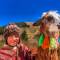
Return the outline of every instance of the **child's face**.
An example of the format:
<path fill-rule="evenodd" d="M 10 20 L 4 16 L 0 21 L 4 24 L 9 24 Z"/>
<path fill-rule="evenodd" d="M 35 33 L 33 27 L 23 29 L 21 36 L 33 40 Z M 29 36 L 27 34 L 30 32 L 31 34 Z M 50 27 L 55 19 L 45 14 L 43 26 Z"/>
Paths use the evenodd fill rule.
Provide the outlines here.
<path fill-rule="evenodd" d="M 15 35 L 11 35 L 13 36 L 9 36 L 7 40 L 7 43 L 11 46 L 16 46 L 17 45 L 19 41 L 19 37 Z"/>

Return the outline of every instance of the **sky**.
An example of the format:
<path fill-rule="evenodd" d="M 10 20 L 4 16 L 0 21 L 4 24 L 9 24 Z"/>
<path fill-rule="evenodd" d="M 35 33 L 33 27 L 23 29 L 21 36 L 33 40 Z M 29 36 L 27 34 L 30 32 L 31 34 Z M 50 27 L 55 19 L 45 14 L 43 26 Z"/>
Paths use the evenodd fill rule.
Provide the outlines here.
<path fill-rule="evenodd" d="M 39 20 L 43 12 L 45 12 L 51 10 L 57 10 L 60 14 L 60 0 L 0 0 L 0 26 L 3 26 L 9 23 L 14 22 L 34 22 L 38 20 L 38 18 Z"/>

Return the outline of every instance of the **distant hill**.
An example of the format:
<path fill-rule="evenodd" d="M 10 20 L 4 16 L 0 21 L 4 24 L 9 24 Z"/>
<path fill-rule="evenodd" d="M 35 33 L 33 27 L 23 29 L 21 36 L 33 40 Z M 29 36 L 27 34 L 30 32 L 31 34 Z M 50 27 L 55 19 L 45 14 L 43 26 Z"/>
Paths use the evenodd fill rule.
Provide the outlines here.
<path fill-rule="evenodd" d="M 0 27 L 0 34 L 3 34 L 4 28 L 5 27 Z"/>
<path fill-rule="evenodd" d="M 41 22 L 43 19 L 44 18 L 37 20 L 34 24 L 33 22 L 33 26 L 39 26 Z"/>
<path fill-rule="evenodd" d="M 29 25 L 28 25 L 24 22 L 20 22 L 15 24 L 18 25 L 20 27 L 29 27 Z"/>

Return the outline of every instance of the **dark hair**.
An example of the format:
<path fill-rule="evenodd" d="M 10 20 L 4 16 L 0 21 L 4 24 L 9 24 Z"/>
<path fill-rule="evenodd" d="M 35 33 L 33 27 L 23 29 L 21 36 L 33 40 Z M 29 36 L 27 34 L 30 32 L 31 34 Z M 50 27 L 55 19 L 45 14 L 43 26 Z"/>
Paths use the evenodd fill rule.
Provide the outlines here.
<path fill-rule="evenodd" d="M 9 45 L 7 41 L 8 37 L 14 35 L 19 37 L 19 40 L 18 45 L 20 42 L 20 37 L 18 33 L 16 32 L 10 32 L 12 33 L 7 33 L 4 37 L 6 41 L 7 42 L 5 43 Z"/>
<path fill-rule="evenodd" d="M 4 34 L 3 34 L 6 41 L 6 44 L 8 44 L 7 40 L 9 36 L 10 36 L 14 35 L 19 37 L 19 42 L 17 43 L 20 43 L 20 39 L 19 28 L 17 25 L 13 24 L 8 24 L 10 25 L 6 26 L 6 28 L 4 30 Z M 11 25 L 14 27 L 12 28 L 11 29 Z"/>

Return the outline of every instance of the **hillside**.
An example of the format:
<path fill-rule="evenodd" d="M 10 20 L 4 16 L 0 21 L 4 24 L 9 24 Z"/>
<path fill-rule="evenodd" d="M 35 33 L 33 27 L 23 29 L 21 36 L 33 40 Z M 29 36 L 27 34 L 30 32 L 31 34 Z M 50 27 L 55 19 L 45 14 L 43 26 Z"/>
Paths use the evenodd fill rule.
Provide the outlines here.
<path fill-rule="evenodd" d="M 29 25 L 28 25 L 24 22 L 20 22 L 15 24 L 18 25 L 20 27 L 29 27 Z"/>
<path fill-rule="evenodd" d="M 20 28 L 21 39 L 23 43 L 28 45 L 28 46 L 31 45 L 29 46 L 36 45 L 37 45 L 38 37 L 39 34 L 36 33 L 39 33 L 39 26 L 33 26 L 33 23 L 29 22 L 31 23 L 27 22 L 26 23 L 24 22 L 19 22 L 21 23 L 16 23 L 16 26 L 17 24 Z M 4 27 L 0 27 L 0 32 L 2 36 L 4 35 L 2 35 L 3 33 Z M 0 37 L 2 39 L 4 38 L 2 37 Z M 27 41 L 26 39 L 27 37 Z M 24 33 L 24 31 L 25 31 L 25 32 Z M 36 34 L 37 34 L 37 35 L 36 36 Z M 27 43 L 28 41 L 28 44 Z"/>

